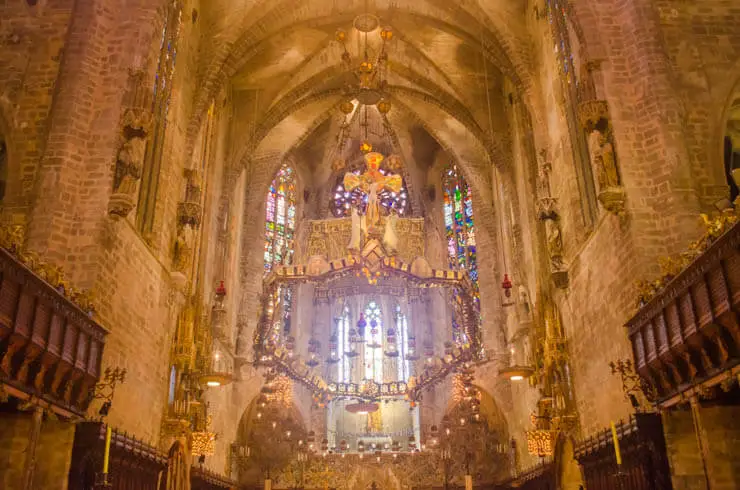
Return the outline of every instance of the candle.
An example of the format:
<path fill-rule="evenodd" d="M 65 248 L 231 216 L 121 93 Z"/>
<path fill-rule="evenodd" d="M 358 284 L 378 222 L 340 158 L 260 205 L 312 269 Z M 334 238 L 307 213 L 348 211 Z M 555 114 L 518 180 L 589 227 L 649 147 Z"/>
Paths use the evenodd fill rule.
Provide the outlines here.
<path fill-rule="evenodd" d="M 472 475 L 465 475 L 465 490 L 473 490 Z"/>
<path fill-rule="evenodd" d="M 616 457 L 617 465 L 621 465 L 622 461 L 617 433 L 616 427 L 613 421 L 611 421 L 611 429 L 614 447 Z"/>
<path fill-rule="evenodd" d="M 104 452 L 103 469 L 103 473 L 106 474 L 108 473 L 109 463 L 110 448 L 111 438 L 111 429 L 110 425 L 107 425 L 106 430 L 106 434 Z"/>

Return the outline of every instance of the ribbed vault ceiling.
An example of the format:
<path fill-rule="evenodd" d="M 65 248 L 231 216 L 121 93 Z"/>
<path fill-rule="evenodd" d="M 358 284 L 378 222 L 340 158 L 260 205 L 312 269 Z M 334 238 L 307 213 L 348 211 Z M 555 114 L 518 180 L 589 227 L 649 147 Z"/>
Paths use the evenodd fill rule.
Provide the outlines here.
<path fill-rule="evenodd" d="M 506 78 L 516 87 L 524 88 L 529 78 L 530 43 L 525 29 L 524 2 L 517 0 L 473 1 L 452 2 L 440 0 L 345 1 L 331 0 L 209 0 L 201 15 L 205 24 L 204 51 L 210 54 L 203 58 L 199 76 L 203 81 L 197 107 L 205 107 L 213 92 L 228 84 L 235 95 L 240 92 L 256 94 L 242 99 L 252 104 L 241 116 L 250 118 L 249 128 L 237 136 L 233 151 L 234 163 L 248 165 L 250 160 L 269 159 L 292 151 L 314 136 L 329 141 L 336 135 L 342 115 L 336 108 L 343 99 L 341 91 L 348 74 L 341 62 L 342 46 L 333 39 L 339 28 L 348 31 L 347 48 L 355 61 L 359 58 L 362 34 L 352 28 L 352 21 L 365 11 L 379 17 L 381 26 L 392 27 L 395 35 L 389 46 L 388 93 L 394 106 L 387 119 L 393 129 L 395 142 L 405 147 L 395 149 L 407 159 L 424 150 L 413 147 L 410 133 L 421 127 L 444 148 L 448 148 L 469 174 L 488 167 L 489 155 L 495 161 L 506 157 L 495 123 L 490 129 L 486 83 L 489 88 L 492 111 L 501 106 L 505 97 L 503 86 Z M 373 49 L 379 44 L 378 30 L 367 36 Z"/>

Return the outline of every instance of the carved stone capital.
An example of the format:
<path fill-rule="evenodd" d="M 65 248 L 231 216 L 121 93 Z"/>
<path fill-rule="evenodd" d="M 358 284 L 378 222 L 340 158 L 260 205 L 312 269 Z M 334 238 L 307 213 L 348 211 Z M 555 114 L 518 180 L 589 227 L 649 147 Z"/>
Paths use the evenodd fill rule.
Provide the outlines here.
<path fill-rule="evenodd" d="M 602 120 L 609 120 L 609 112 L 608 103 L 603 100 L 591 100 L 583 102 L 578 105 L 578 120 L 583 130 L 589 131 L 594 127 Z"/>
<path fill-rule="evenodd" d="M 543 197 L 537 200 L 537 204 L 538 218 L 542 221 L 551 220 L 555 220 L 559 217 L 555 206 L 557 202 L 557 198 L 547 197 Z"/>
<path fill-rule="evenodd" d="M 177 216 L 178 214 L 178 224 L 182 226 L 192 226 L 197 229 L 201 223 L 202 207 L 199 202 L 183 201 L 178 204 Z"/>

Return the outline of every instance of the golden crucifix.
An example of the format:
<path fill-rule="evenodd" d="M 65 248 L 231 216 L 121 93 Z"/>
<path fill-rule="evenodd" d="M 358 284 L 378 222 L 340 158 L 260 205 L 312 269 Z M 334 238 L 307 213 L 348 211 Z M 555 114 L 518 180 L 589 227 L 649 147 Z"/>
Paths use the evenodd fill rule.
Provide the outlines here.
<path fill-rule="evenodd" d="M 365 157 L 367 168 L 363 174 L 359 175 L 348 173 L 344 175 L 344 186 L 346 190 L 351 191 L 358 188 L 368 196 L 367 209 L 365 215 L 365 226 L 367 230 L 374 230 L 379 223 L 380 219 L 380 205 L 378 196 L 384 190 L 388 190 L 394 192 L 399 192 L 402 187 L 402 179 L 400 175 L 385 175 L 379 171 L 380 165 L 384 158 L 382 154 L 376 152 L 366 153 Z"/>

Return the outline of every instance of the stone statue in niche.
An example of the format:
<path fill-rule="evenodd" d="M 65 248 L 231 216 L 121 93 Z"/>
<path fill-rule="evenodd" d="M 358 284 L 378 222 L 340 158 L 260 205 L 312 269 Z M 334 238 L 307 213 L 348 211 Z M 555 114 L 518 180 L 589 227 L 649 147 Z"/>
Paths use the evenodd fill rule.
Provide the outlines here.
<path fill-rule="evenodd" d="M 548 157 L 547 149 L 540 150 L 538 161 L 538 168 L 537 191 L 538 195 L 537 204 L 538 213 L 541 220 L 555 219 L 558 216 L 555 208 L 556 203 L 556 199 L 551 196 L 550 176 L 552 169 L 552 165 Z"/>
<path fill-rule="evenodd" d="M 545 224 L 547 239 L 548 250 L 552 266 L 554 270 L 561 270 L 563 265 L 563 245 L 560 227 L 559 223 L 555 220 L 546 220 Z"/>
<path fill-rule="evenodd" d="M 132 70 L 129 74 L 128 84 L 123 102 L 124 108 L 121 122 L 120 143 L 115 163 L 113 189 L 108 208 L 109 214 L 114 217 L 126 217 L 135 206 L 138 195 L 139 182 L 142 176 L 147 144 L 147 138 L 152 116 L 148 100 L 149 89 L 144 87 L 146 78 L 143 70 Z"/>
<path fill-rule="evenodd" d="M 191 226 L 186 225 L 178 227 L 178 233 L 173 250 L 173 269 L 177 272 L 184 274 L 187 273 L 190 266 L 194 240 L 194 232 Z"/>
<path fill-rule="evenodd" d="M 114 193 L 120 193 L 132 195 L 135 193 L 139 179 L 141 178 L 146 141 L 140 137 L 134 137 L 124 143 L 118 154 L 116 165 L 116 172 L 114 184 Z"/>
<path fill-rule="evenodd" d="M 592 163 L 596 174 L 600 192 L 612 188 L 621 186 L 616 165 L 616 161 L 613 146 L 609 141 L 608 136 L 594 126 L 588 138 L 589 150 Z"/>
<path fill-rule="evenodd" d="M 563 257 L 563 244 L 558 213 L 556 207 L 557 199 L 552 196 L 550 184 L 550 175 L 553 168 L 546 149 L 539 151 L 537 191 L 538 195 L 537 203 L 538 217 L 544 223 L 546 243 L 551 266 L 551 276 L 556 286 L 560 288 L 568 287 L 568 274 Z"/>
<path fill-rule="evenodd" d="M 125 139 L 117 155 L 115 169 L 113 192 L 109 206 L 109 214 L 120 217 L 126 217 L 134 207 L 137 196 L 138 185 L 142 175 L 146 144 L 146 138 L 140 133 Z"/>
<path fill-rule="evenodd" d="M 582 128 L 588 136 L 588 146 L 590 161 L 598 188 L 598 198 L 604 208 L 608 211 L 617 214 L 620 218 L 624 216 L 625 208 L 625 195 L 619 173 L 607 103 L 603 101 L 593 100 L 579 104 L 579 119 Z"/>

